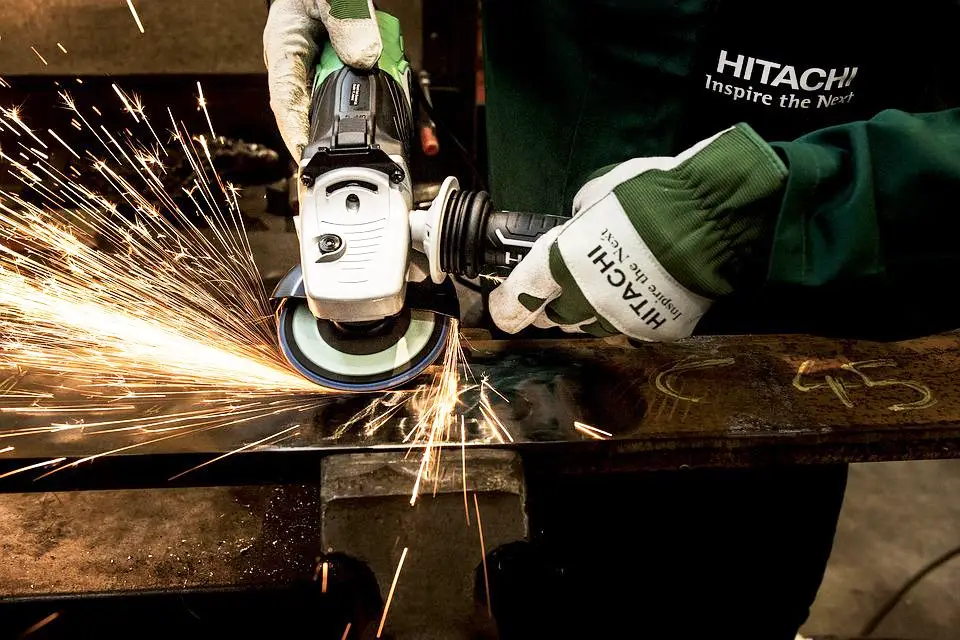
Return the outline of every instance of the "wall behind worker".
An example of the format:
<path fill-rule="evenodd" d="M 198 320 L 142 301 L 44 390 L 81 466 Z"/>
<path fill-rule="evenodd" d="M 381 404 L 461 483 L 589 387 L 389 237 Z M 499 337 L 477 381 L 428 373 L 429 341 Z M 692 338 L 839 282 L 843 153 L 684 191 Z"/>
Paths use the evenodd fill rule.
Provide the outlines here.
<path fill-rule="evenodd" d="M 125 0 L 8 0 L 0 3 L 0 76 L 36 75 L 238 74 L 263 73 L 262 31 L 267 15 L 267 0 L 132 0 L 145 29 L 141 35 Z M 420 0 L 389 0 L 377 2 L 378 7 L 399 16 L 404 31 L 408 54 L 415 67 L 419 65 L 421 50 L 421 29 Z M 32 50 L 31 45 L 47 60 L 46 66 Z M 68 51 L 64 55 L 57 46 L 58 41 Z"/>

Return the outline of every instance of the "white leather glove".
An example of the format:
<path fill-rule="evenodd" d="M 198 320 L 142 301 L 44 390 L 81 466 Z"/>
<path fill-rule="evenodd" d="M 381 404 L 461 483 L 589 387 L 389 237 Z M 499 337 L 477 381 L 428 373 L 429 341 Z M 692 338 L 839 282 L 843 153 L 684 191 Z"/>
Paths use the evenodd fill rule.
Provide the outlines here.
<path fill-rule="evenodd" d="M 772 148 L 747 124 L 739 124 L 702 141 L 673 157 L 636 158 L 604 169 L 601 174 L 584 184 L 574 198 L 572 219 L 542 235 L 505 281 L 489 295 L 491 319 L 503 330 L 513 334 L 531 325 L 540 328 L 559 327 L 566 331 L 605 337 L 621 334 L 639 340 L 667 342 L 689 337 L 715 298 L 733 293 L 738 279 L 736 266 L 742 256 L 760 244 L 780 208 L 779 195 L 788 170 Z"/>
<path fill-rule="evenodd" d="M 372 0 L 275 0 L 271 5 L 263 36 L 265 64 L 267 68 L 270 102 L 282 137 L 289 151 L 298 163 L 309 138 L 309 114 L 313 64 L 326 36 L 345 65 L 361 69 L 369 69 L 375 65 L 382 51 L 382 43 Z"/>

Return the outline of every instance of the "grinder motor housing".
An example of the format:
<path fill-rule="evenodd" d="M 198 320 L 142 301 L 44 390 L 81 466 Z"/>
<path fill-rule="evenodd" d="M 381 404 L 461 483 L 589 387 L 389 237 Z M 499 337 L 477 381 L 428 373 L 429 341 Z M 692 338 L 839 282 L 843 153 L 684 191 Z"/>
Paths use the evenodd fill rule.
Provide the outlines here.
<path fill-rule="evenodd" d="M 301 169 L 301 206 L 297 222 L 305 295 L 313 316 L 337 322 L 374 321 L 400 313 L 404 303 L 410 248 L 409 214 L 413 206 L 411 181 L 408 164 L 413 127 L 409 93 L 410 67 L 403 67 L 402 84 L 382 70 L 360 71 L 343 66 L 331 73 L 322 65 L 318 68 L 312 104 L 310 143 L 304 151 L 304 164 Z"/>

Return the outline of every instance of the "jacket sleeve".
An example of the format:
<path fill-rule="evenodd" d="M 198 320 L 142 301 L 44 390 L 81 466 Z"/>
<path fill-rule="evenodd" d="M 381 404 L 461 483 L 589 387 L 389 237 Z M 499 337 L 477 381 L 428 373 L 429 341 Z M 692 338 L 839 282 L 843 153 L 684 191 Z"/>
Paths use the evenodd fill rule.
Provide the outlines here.
<path fill-rule="evenodd" d="M 824 128 L 793 141 L 772 143 L 789 168 L 789 176 L 774 233 L 767 280 L 769 284 L 803 288 L 816 287 L 855 291 L 865 286 L 876 295 L 907 295 L 911 289 L 922 290 L 942 279 L 944 291 L 953 290 L 960 275 L 960 108 L 930 113 L 911 114 L 895 110 L 883 111 L 871 119 Z"/>

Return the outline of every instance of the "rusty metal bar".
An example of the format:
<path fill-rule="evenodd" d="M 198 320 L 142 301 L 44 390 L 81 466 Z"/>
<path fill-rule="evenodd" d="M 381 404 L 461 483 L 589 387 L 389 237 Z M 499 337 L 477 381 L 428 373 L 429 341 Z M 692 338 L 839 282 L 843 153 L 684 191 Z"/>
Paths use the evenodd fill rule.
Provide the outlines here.
<path fill-rule="evenodd" d="M 473 442 L 470 446 L 510 448 L 571 473 L 705 466 L 750 466 L 767 464 L 939 458 L 960 456 L 960 405 L 956 372 L 960 364 L 960 333 L 948 334 L 896 343 L 840 341 L 800 336 L 754 336 L 697 338 L 673 344 L 626 345 L 592 340 L 526 341 L 471 341 L 468 354 L 475 375 L 488 377 L 502 397 L 490 393 L 491 404 L 511 436 L 504 442 Z M 317 481 L 322 456 L 371 450 L 405 450 L 399 414 L 371 436 L 354 430 L 338 435 L 338 426 L 369 402 L 369 396 L 330 400 L 312 412 L 174 439 L 100 459 L 37 481 L 36 474 L 22 473 L 0 480 L 0 491 L 308 482 Z M 59 456 L 72 460 L 131 443 L 138 435 L 82 437 L 69 433 L 3 440 L 3 431 L 16 425 L 0 425 L 0 443 L 12 442 L 16 449 L 0 454 L 0 473 Z M 303 424 L 298 437 L 231 456 L 170 482 L 173 475 L 297 423 Z M 466 421 L 468 437 L 480 437 L 481 414 L 474 408 Z"/>

